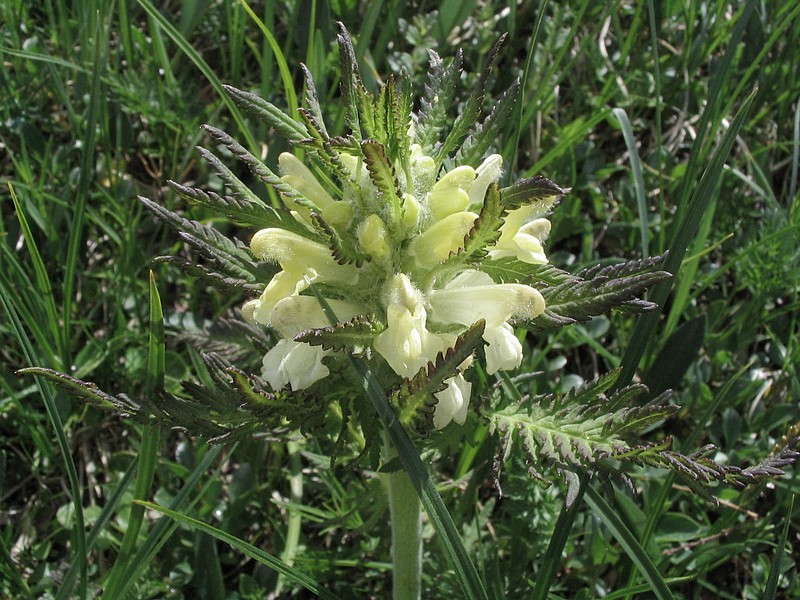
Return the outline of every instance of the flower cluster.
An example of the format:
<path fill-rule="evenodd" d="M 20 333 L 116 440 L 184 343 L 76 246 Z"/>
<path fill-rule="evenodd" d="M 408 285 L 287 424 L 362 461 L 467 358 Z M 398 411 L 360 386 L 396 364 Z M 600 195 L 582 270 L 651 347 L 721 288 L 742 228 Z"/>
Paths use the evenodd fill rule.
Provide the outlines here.
<path fill-rule="evenodd" d="M 373 315 L 384 326 L 371 345 L 399 377 L 410 378 L 454 344 L 458 333 L 482 319 L 486 322 L 484 334 L 487 373 L 517 368 L 522 360 L 522 346 L 510 323 L 514 319 L 532 319 L 544 310 L 544 298 L 534 287 L 515 283 L 495 283 L 489 275 L 452 258 L 464 250 L 466 240 L 480 214 L 489 186 L 496 183 L 501 173 L 502 158 L 493 153 L 476 168 L 465 165 L 452 168 L 437 179 L 435 159 L 422 153 L 419 145 L 410 145 L 409 169 L 399 181 L 400 209 L 394 214 L 373 182 L 365 158 L 344 153 L 338 155 L 346 184 L 331 195 L 303 162 L 288 152 L 280 156 L 281 179 L 293 190 L 282 196 L 293 217 L 307 229 L 308 236 L 273 227 L 256 232 L 250 246 L 256 258 L 278 264 L 281 270 L 273 277 L 260 297 L 247 303 L 242 310 L 246 319 L 272 327 L 282 338 L 263 358 L 263 376 L 275 390 L 288 386 L 293 390 L 306 388 L 330 374 L 323 360 L 332 351 L 291 339 L 302 331 L 331 325 L 317 299 L 306 292 L 310 285 L 320 286 L 338 320 L 343 323 L 358 315 Z M 551 225 L 543 216 L 557 197 L 552 196 L 506 213 L 497 241 L 488 248 L 489 257 L 511 256 L 528 263 L 546 263 L 542 245 Z M 439 394 L 433 425 L 440 429 L 452 420 L 464 423 L 471 387 L 460 372 L 449 379 L 447 388 Z M 320 242 L 316 223 L 322 221 L 362 257 L 361 263 L 338 262 L 330 245 Z M 394 172 L 403 172 L 403 164 L 394 164 Z"/>
<path fill-rule="evenodd" d="M 489 272 L 484 265 L 506 261 L 537 266 L 548 262 L 543 247 L 551 226 L 545 217 L 563 190 L 543 178 L 525 180 L 502 190 L 498 184 L 504 164 L 501 155 L 488 153 L 489 144 L 468 127 L 455 127 L 462 134 L 439 139 L 446 126 L 446 108 L 460 73 L 460 55 L 448 68 L 432 53 L 431 97 L 422 98 L 420 111 L 413 113 L 411 97 L 402 83 L 391 78 L 374 98 L 361 83 L 349 38 L 344 31 L 340 39 L 343 102 L 350 133 L 342 137 L 328 136 L 310 76 L 307 80 L 307 109 L 300 109 L 300 120 L 277 122 L 305 156 L 283 153 L 279 158 L 279 174 L 269 173 L 269 183 L 277 189 L 287 214 L 253 236 L 250 247 L 254 256 L 279 268 L 260 295 L 241 309 L 246 321 L 269 326 L 280 339 L 263 357 L 263 377 L 273 389 L 305 390 L 330 376 L 341 347 L 311 343 L 304 336 L 311 330 L 334 329 L 356 319 L 369 324 L 367 347 L 370 360 L 383 361 L 398 378 L 410 380 L 457 346 L 460 334 L 481 321 L 486 371 L 490 374 L 520 366 L 523 347 L 512 326 L 515 321 L 535 318 L 545 310 L 545 299 L 534 286 Z M 436 397 L 433 424 L 436 428 L 465 421 L 472 386 L 462 373 L 473 362 L 471 357 L 453 365 Z M 509 93 L 486 122 L 472 127 L 487 136 L 513 105 L 513 93 Z M 460 118 L 478 117 L 485 72 Z M 273 114 L 274 106 L 237 89 L 238 98 L 265 114 Z"/>

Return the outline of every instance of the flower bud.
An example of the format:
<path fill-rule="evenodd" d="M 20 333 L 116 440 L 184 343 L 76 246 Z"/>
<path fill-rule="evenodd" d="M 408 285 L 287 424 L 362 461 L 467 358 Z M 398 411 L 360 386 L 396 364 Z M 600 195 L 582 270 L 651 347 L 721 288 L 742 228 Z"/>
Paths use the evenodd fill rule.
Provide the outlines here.
<path fill-rule="evenodd" d="M 465 212 L 459 212 L 448 216 L 434 224 L 416 238 L 411 248 L 411 252 L 421 266 L 428 267 L 445 260 L 453 253 L 463 248 L 465 235 L 471 230 L 474 222 L 478 217 L 477 213 Z"/>
<path fill-rule="evenodd" d="M 376 258 L 380 258 L 386 256 L 389 251 L 389 246 L 387 240 L 387 230 L 384 222 L 377 214 L 372 214 L 362 221 L 358 228 L 357 237 L 362 250 L 366 253 Z"/>

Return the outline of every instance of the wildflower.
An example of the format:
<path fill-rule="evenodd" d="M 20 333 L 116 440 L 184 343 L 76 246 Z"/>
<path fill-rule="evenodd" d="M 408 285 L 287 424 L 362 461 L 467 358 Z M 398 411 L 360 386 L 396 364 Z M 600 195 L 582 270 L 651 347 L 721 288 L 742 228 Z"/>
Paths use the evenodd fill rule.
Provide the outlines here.
<path fill-rule="evenodd" d="M 281 200 L 298 225 L 288 229 L 272 226 L 257 232 L 250 243 L 256 258 L 278 264 L 280 268 L 259 297 L 243 306 L 245 319 L 272 327 L 280 339 L 264 358 L 263 374 L 273 388 L 308 389 L 331 374 L 325 359 L 366 339 L 368 361 L 383 361 L 398 378 L 411 379 L 435 369 L 450 369 L 439 377 L 446 387 L 435 394 L 434 427 L 465 423 L 472 386 L 465 376 L 471 361 L 463 359 L 482 342 L 488 374 L 519 367 L 523 348 L 512 327 L 516 321 L 535 318 L 545 310 L 544 299 L 537 289 L 524 283 L 495 281 L 483 262 L 510 258 L 521 263 L 547 263 L 543 245 L 551 227 L 545 217 L 561 189 L 551 183 L 547 195 L 526 193 L 526 187 L 512 188 L 510 206 L 504 207 L 505 192 L 498 187 L 504 161 L 498 153 L 462 163 L 442 156 L 429 134 L 432 126 L 423 115 L 413 116 L 398 83 L 391 80 L 375 99 L 351 79 L 347 106 L 352 135 L 334 139 L 310 116 L 303 120 L 309 135 L 296 139 L 307 147 L 307 163 L 286 152 L 279 157 Z M 445 358 L 463 344 L 462 334 L 482 320 L 482 338 L 474 337 L 457 364 Z M 356 317 L 369 327 L 350 337 L 345 324 Z M 332 324 L 315 295 L 320 293 L 336 318 Z M 324 345 L 303 332 L 326 329 Z"/>
<path fill-rule="evenodd" d="M 329 375 L 329 370 L 322 362 L 322 358 L 331 353 L 319 347 L 312 346 L 308 343 L 298 342 L 287 339 L 282 339 L 264 356 L 262 374 L 274 390 L 279 390 L 290 384 L 292 390 L 298 390 L 308 388 L 317 381 Z"/>

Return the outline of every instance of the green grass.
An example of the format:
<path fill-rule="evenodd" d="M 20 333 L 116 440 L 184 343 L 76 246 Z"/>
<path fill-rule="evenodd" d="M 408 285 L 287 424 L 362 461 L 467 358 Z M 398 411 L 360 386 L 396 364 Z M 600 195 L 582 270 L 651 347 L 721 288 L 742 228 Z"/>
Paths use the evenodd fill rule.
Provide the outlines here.
<path fill-rule="evenodd" d="M 387 507 L 374 473 L 329 468 L 325 447 L 299 438 L 294 448 L 259 437 L 217 447 L 182 431 L 159 431 L 69 395 L 43 379 L 14 375 L 19 368 L 38 366 L 64 372 L 136 401 L 164 386 L 177 393 L 180 380 L 210 378 L 191 336 L 243 304 L 246 297 L 211 287 L 151 258 L 160 254 L 188 255 L 173 233 L 142 210 L 138 194 L 246 240 L 251 232 L 177 198 L 164 184 L 168 178 L 221 192 L 221 181 L 200 161 L 194 145 L 210 143 L 203 122 L 222 128 L 272 166 L 287 145 L 227 100 L 222 83 L 257 92 L 286 110 L 302 104 L 302 61 L 313 74 L 330 129 L 344 129 L 335 49 L 336 19 L 349 27 L 368 87 L 403 69 L 421 90 L 429 47 L 448 58 L 463 45 L 469 89 L 500 32 L 510 32 L 491 83 L 496 94 L 520 76 L 524 100 L 494 143 L 509 158 L 506 177 L 541 174 L 572 190 L 555 211 L 548 251 L 554 263 L 571 271 L 616 259 L 669 252 L 675 279 L 650 293 L 662 309 L 639 318 L 619 311 L 548 335 L 527 336 L 531 349 L 521 377 L 502 382 L 511 393 L 550 393 L 618 368 L 656 389 L 675 388 L 681 412 L 652 435 L 672 434 L 684 450 L 714 443 L 719 461 L 740 465 L 755 464 L 800 423 L 800 300 L 800 203 L 796 194 L 800 139 L 800 6 L 795 3 L 655 2 L 444 2 L 412 10 L 400 2 L 133 2 L 7 0 L 0 4 L 0 383 L 0 597 L 256 598 L 279 590 L 284 598 L 316 586 L 342 598 L 387 597 L 389 586 Z M 502 473 L 503 499 L 490 488 L 493 441 L 479 425 L 449 455 L 436 458 L 430 499 L 440 494 L 489 597 L 590 597 L 789 598 L 800 595 L 796 556 L 795 470 L 765 487 L 712 490 L 719 507 L 685 490 L 661 470 L 631 472 L 636 495 L 618 483 L 589 482 L 572 510 L 562 510 L 567 487 L 540 488 L 528 477 L 524 457 L 515 457 Z M 426 598 L 459 597 L 458 578 L 449 572 L 449 545 L 426 543 L 423 582 Z M 162 518 L 134 500 L 146 500 L 182 514 L 181 522 Z M 247 356 L 241 363 L 254 369 L 260 357 Z"/>

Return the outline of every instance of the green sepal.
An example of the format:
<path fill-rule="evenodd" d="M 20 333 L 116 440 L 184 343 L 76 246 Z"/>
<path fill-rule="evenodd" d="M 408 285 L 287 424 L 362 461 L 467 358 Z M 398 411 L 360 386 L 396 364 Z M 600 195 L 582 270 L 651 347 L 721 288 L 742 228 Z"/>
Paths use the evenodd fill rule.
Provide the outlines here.
<path fill-rule="evenodd" d="M 510 186 L 501 190 L 502 201 L 505 209 L 510 211 L 518 208 L 540 202 L 543 216 L 551 208 L 556 198 L 567 194 L 569 190 L 564 189 L 545 177 L 537 176 L 536 177 L 520 179 Z"/>
<path fill-rule="evenodd" d="M 307 343 L 313 346 L 320 346 L 326 350 L 340 351 L 359 357 L 368 357 L 375 337 L 383 331 L 384 327 L 380 324 L 373 321 L 368 317 L 363 315 L 356 317 L 349 321 L 323 328 L 306 330 L 293 337 L 294 341 Z"/>
<path fill-rule="evenodd" d="M 366 166 L 372 182 L 378 191 L 378 196 L 384 200 L 388 208 L 387 212 L 389 217 L 387 224 L 391 229 L 399 223 L 402 216 L 402 205 L 401 196 L 393 165 L 387 157 L 384 146 L 375 140 L 365 140 L 360 144 Z M 379 214 L 378 207 L 374 207 Z"/>
<path fill-rule="evenodd" d="M 281 110 L 256 94 L 241 90 L 229 85 L 222 85 L 237 105 L 256 116 L 270 128 L 274 128 L 281 136 L 291 142 L 297 142 L 308 137 L 308 133 L 301 124 L 290 117 Z"/>
<path fill-rule="evenodd" d="M 433 426 L 433 412 L 436 402 L 434 395 L 447 387 L 445 381 L 457 373 L 460 365 L 475 352 L 478 347 L 483 344 L 482 338 L 485 328 L 485 320 L 479 320 L 458 337 L 453 347 L 448 349 L 443 353 L 439 353 L 434 361 L 430 362 L 413 377 L 409 379 L 405 379 L 398 389 L 394 391 L 390 399 L 402 424 L 413 429 L 421 435 L 427 435 Z"/>

